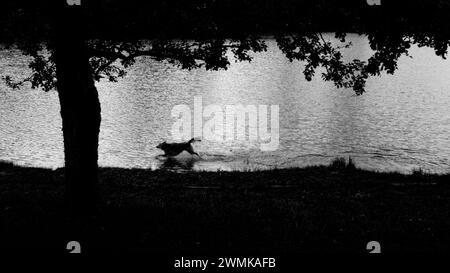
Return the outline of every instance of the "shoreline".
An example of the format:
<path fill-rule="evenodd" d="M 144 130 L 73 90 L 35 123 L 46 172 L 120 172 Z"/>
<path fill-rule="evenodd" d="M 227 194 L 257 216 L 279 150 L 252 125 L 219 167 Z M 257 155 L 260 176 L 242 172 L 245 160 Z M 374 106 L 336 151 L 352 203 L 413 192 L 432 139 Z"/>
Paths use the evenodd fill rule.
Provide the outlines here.
<path fill-rule="evenodd" d="M 285 170 L 302 170 L 318 168 L 329 168 L 333 161 L 341 160 L 345 160 L 345 158 L 336 158 L 329 164 L 324 164 L 283 167 L 278 166 L 270 167 L 247 167 L 240 169 L 214 169 L 210 168 L 206 169 L 189 169 L 182 165 L 182 163 L 178 163 L 179 167 L 175 165 L 173 168 L 168 168 L 162 167 L 158 168 L 128 167 L 104 166 L 98 166 L 99 170 L 105 170 L 109 169 L 120 170 L 125 170 L 162 172 L 175 173 L 215 173 L 219 172 L 228 173 L 248 173 L 267 172 Z M 444 176 L 450 176 L 450 172 L 439 171 L 435 172 L 426 169 L 418 168 L 413 168 L 405 171 L 400 169 L 387 169 L 367 168 L 358 166 L 354 166 L 358 171 L 367 172 L 378 174 L 405 175 L 405 176 L 416 175 L 437 176 L 435 177 Z M 52 171 L 63 171 L 65 167 L 55 167 L 55 168 L 40 166 L 32 166 L 22 165 L 0 159 L 0 169 L 7 167 L 13 167 L 17 169 L 30 169 Z"/>
<path fill-rule="evenodd" d="M 366 243 L 373 240 L 380 241 L 384 252 L 450 252 L 450 183 L 450 175 L 436 175 L 417 172 L 410 175 L 366 171 L 342 165 L 250 172 L 194 172 L 178 173 L 169 171 L 110 168 L 99 168 L 101 201 L 95 219 L 81 227 L 68 216 L 64 199 L 64 178 L 62 169 L 54 170 L 17 167 L 12 164 L 0 163 L 0 235 L 1 249 L 34 247 L 54 251 L 65 251 L 61 246 L 67 241 L 79 238 L 90 252 L 207 253 L 220 253 L 269 252 L 278 253 L 345 252 L 366 253 Z"/>

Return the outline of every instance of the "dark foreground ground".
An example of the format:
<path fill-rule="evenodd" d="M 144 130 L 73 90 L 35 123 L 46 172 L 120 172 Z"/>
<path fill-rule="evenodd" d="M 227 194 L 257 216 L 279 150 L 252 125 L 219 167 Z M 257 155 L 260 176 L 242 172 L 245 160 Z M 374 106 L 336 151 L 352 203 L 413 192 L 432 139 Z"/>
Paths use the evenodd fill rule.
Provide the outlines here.
<path fill-rule="evenodd" d="M 252 253 L 269 252 L 273 253 L 312 252 L 364 252 L 368 241 L 376 240 L 381 243 L 383 252 L 450 252 L 450 183 L 449 176 L 428 175 L 421 173 L 406 175 L 391 173 L 378 173 L 343 167 L 315 167 L 296 169 L 250 172 L 199 172 L 177 173 L 165 171 L 134 170 L 106 168 L 100 170 L 100 187 L 102 198 L 97 215 L 87 223 L 81 224 L 70 219 L 64 202 L 63 171 L 15 167 L 10 164 L 0 163 L 0 248 L 46 248 L 64 252 L 68 241 L 80 240 L 84 252 L 104 251 L 121 252 L 197 253 Z"/>

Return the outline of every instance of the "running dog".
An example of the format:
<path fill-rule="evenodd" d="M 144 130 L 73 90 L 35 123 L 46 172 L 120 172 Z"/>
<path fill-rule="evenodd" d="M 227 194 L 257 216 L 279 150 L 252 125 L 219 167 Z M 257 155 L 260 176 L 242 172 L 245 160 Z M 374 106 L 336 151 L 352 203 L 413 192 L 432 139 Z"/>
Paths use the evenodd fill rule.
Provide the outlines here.
<path fill-rule="evenodd" d="M 196 141 L 200 141 L 202 140 L 197 140 L 193 138 L 187 142 L 179 143 L 166 143 L 166 141 L 165 141 L 157 146 L 155 147 L 162 150 L 165 152 L 164 156 L 172 157 L 176 156 L 184 151 L 186 151 L 192 155 L 196 155 L 199 157 L 201 156 L 193 150 L 192 144 Z"/>

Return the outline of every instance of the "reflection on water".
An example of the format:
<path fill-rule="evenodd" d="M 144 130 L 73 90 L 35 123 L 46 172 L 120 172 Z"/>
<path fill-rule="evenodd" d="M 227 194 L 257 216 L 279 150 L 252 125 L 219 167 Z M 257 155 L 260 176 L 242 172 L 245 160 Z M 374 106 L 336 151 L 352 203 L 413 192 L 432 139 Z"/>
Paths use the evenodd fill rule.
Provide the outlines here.
<path fill-rule="evenodd" d="M 254 62 L 233 64 L 228 71 L 180 70 L 167 64 L 143 58 L 130 70 L 128 76 L 117 83 L 102 82 L 97 85 L 100 93 L 103 117 L 100 138 L 100 166 L 155 168 L 183 170 L 241 170 L 328 164 L 335 156 L 352 156 L 358 166 L 370 169 L 408 171 L 418 167 L 435 172 L 450 172 L 450 111 L 450 63 L 435 56 L 433 50 L 413 48 L 410 52 L 415 59 L 401 58 L 396 74 L 370 79 L 367 86 L 368 93 L 360 97 L 355 97 L 351 90 L 337 90 L 332 84 L 323 82 L 319 75 L 311 82 L 305 81 L 301 72 L 303 67 L 301 63 L 289 63 L 275 46 L 275 42 L 268 40 L 269 52 L 255 55 Z M 280 148 L 273 152 L 262 152 L 258 142 L 229 141 L 220 143 L 207 141 L 194 144 L 194 149 L 202 155 L 200 159 L 184 153 L 175 159 L 164 159 L 158 156 L 163 153 L 154 147 L 164 140 L 171 140 L 170 130 L 174 121 L 171 116 L 173 105 L 186 104 L 193 108 L 194 96 L 202 96 L 204 105 L 280 105 Z M 7 90 L 4 85 L 0 85 L 0 160 L 8 160 L 24 165 L 51 167 L 63 166 L 63 149 L 58 102 L 56 92 L 45 93 L 38 90 Z M 0 74 L 5 70 L 19 76 L 27 72 L 27 59 L 12 51 L 1 51 Z M 371 53 L 365 38 L 352 36 L 353 45 L 348 58 L 366 58 Z"/>
<path fill-rule="evenodd" d="M 160 169 L 168 170 L 187 171 L 193 170 L 195 163 L 195 162 L 199 160 L 195 157 L 171 157 L 157 156 L 156 159 L 160 161 L 160 165 L 157 167 Z"/>

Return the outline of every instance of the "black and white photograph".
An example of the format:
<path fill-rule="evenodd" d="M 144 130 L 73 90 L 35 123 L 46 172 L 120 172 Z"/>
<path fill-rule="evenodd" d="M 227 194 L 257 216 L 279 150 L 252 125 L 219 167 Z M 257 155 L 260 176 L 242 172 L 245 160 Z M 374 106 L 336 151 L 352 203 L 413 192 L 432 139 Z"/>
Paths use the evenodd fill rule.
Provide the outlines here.
<path fill-rule="evenodd" d="M 447 58 L 450 41 L 450 1 L 400 0 L 159 0 L 152 1 L 121 0 L 5 0 L 0 2 L 0 249 L 2 253 L 46 253 L 52 255 L 82 256 L 139 254 L 174 272 L 218 272 L 226 270 L 261 272 L 279 271 L 307 254 L 353 254 L 371 257 L 394 254 L 449 254 L 450 249 L 450 62 Z"/>

